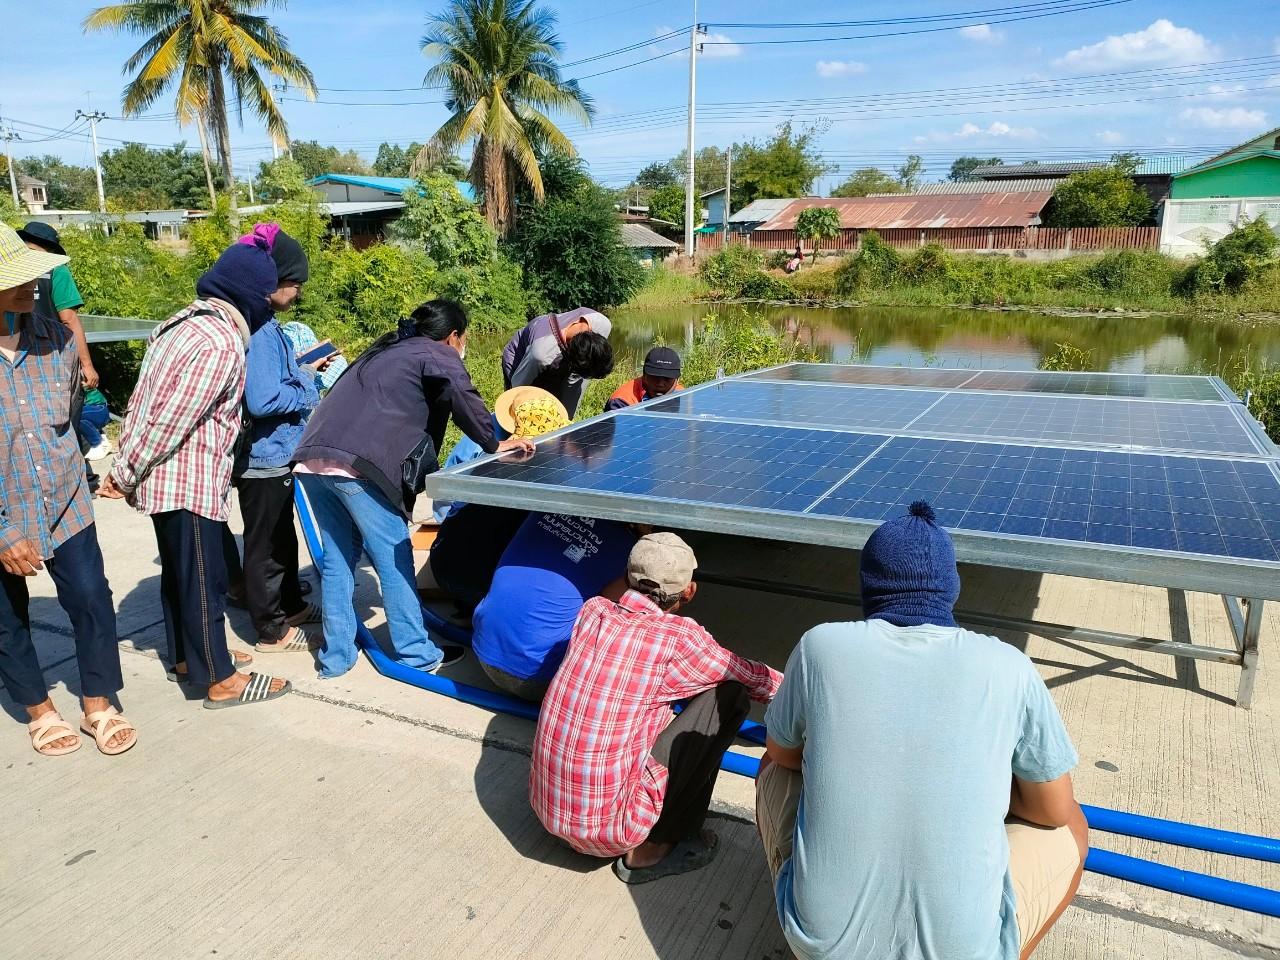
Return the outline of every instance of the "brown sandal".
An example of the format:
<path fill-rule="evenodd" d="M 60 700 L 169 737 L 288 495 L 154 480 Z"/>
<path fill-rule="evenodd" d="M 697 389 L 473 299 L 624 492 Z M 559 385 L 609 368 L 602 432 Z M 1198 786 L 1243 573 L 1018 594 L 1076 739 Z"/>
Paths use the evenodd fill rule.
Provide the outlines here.
<path fill-rule="evenodd" d="M 34 750 L 44 756 L 53 757 L 66 755 L 74 752 L 81 747 L 81 739 L 74 729 L 55 711 L 49 711 L 27 725 Z M 72 736 L 75 741 L 73 746 L 49 747 L 52 742 Z"/>

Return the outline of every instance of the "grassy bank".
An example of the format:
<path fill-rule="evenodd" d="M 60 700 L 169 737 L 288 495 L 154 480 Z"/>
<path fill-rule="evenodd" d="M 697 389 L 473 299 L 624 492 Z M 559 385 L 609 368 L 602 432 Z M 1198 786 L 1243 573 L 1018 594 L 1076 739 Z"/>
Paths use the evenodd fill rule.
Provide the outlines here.
<path fill-rule="evenodd" d="M 1234 316 L 1276 312 L 1280 307 L 1280 264 L 1276 261 L 1277 239 L 1265 222 L 1259 221 L 1240 227 L 1197 260 L 1181 261 L 1150 251 L 1119 251 L 1098 255 L 1081 255 L 1054 261 L 1029 261 L 1010 256 L 959 254 L 931 244 L 903 254 L 868 233 L 857 253 L 807 266 L 791 277 L 770 268 L 761 253 L 735 244 L 706 259 L 699 272 L 712 298 L 755 300 L 814 305 L 983 306 L 1096 311 L 1113 310 Z"/>
<path fill-rule="evenodd" d="M 627 302 L 626 307 L 637 309 L 659 309 L 689 303 L 709 296 L 708 286 L 699 276 L 689 273 L 683 273 L 659 265 L 650 270 L 645 283 Z"/>

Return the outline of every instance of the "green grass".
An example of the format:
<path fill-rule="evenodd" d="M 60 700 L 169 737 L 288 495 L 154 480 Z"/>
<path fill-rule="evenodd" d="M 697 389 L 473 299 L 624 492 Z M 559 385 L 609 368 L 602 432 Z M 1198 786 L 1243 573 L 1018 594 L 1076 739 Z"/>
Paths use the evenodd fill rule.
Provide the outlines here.
<path fill-rule="evenodd" d="M 707 290 L 706 285 L 696 276 L 677 272 L 669 268 L 660 265 L 650 269 L 646 282 L 626 304 L 627 308 L 646 309 L 655 309 L 687 303 L 706 296 Z"/>

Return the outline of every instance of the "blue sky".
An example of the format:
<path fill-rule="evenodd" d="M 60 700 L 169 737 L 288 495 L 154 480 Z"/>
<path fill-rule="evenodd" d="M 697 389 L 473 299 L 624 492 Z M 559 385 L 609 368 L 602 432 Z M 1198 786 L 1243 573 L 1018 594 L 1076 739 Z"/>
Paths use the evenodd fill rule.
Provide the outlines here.
<path fill-rule="evenodd" d="M 1145 153 L 1206 155 L 1280 124 L 1280 24 L 1272 0 L 1132 0 L 1052 17 L 984 25 L 977 16 L 958 21 L 967 27 L 914 35 L 798 44 L 751 44 L 746 41 L 886 32 L 903 27 L 837 28 L 804 31 L 712 26 L 698 66 L 699 146 L 766 137 L 781 120 L 826 121 L 821 147 L 840 172 L 825 180 L 826 188 L 860 165 L 890 167 L 913 151 L 926 157 L 926 179 L 941 179 L 952 157 L 965 153 L 1048 160 L 1136 147 Z M 372 0 L 294 0 L 272 17 L 316 74 L 322 103 L 284 102 L 293 137 L 340 144 L 372 157 L 380 140 L 426 139 L 446 117 L 437 91 L 381 91 L 370 88 L 415 88 L 429 66 L 417 47 L 426 18 L 443 4 Z M 72 123 L 76 108 L 97 108 L 119 116 L 120 65 L 140 41 L 130 37 L 81 34 L 79 22 L 92 5 L 56 0 L 23 26 L 21 43 L 8 42 L 0 64 L 0 115 L 15 121 L 22 136 L 16 154 L 54 152 L 81 164 L 91 157 L 86 136 L 37 141 Z M 598 179 L 620 186 L 648 161 L 666 159 L 684 146 L 688 69 L 684 52 L 604 75 L 585 77 L 684 47 L 676 38 L 564 70 L 581 78 L 599 110 L 593 129 L 567 126 Z M 687 27 L 692 0 L 548 0 L 558 17 L 568 63 Z M 697 19 L 710 24 L 925 16 L 1012 5 L 1016 0 L 879 0 L 788 6 L 756 0 L 701 0 Z M 165 120 L 107 121 L 100 126 L 105 148 L 128 138 L 160 145 L 195 137 Z M 244 173 L 270 154 L 269 140 L 247 115 L 244 130 L 236 130 L 237 168 Z"/>

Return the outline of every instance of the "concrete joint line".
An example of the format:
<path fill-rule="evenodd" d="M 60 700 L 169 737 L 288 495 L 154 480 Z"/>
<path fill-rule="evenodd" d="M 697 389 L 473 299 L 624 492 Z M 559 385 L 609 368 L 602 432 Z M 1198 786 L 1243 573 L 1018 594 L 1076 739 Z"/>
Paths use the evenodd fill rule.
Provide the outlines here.
<path fill-rule="evenodd" d="M 1257 941 L 1234 930 L 1225 929 L 1222 924 L 1190 917 L 1177 919 L 1144 910 L 1139 907 L 1126 904 L 1130 898 L 1085 889 L 1078 893 L 1071 904 L 1077 908 L 1167 931 L 1181 937 L 1192 938 L 1213 944 L 1242 958 L 1253 960 L 1279 960 L 1280 949 L 1270 944 Z"/>

